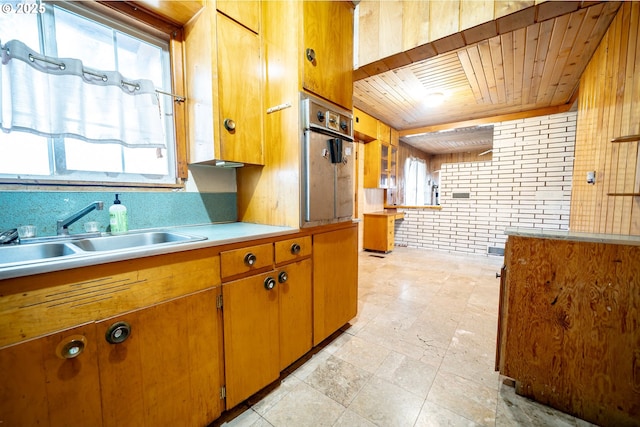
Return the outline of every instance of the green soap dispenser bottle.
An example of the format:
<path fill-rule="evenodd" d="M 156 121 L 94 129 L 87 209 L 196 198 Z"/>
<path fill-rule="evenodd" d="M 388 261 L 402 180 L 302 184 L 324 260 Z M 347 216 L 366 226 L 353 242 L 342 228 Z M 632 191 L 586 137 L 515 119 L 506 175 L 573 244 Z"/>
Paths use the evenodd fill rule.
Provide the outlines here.
<path fill-rule="evenodd" d="M 116 193 L 115 198 L 113 205 L 109 208 L 110 226 L 111 233 L 123 233 L 128 231 L 127 208 L 122 204 L 118 197 Z"/>

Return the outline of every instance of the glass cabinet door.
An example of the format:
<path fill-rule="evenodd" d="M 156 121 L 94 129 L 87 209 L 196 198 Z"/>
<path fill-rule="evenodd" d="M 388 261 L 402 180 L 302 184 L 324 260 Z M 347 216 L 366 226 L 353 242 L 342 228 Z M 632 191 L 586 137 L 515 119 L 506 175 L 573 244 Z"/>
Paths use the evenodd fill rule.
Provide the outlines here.
<path fill-rule="evenodd" d="M 387 188 L 389 184 L 389 176 L 388 172 L 389 166 L 389 146 L 383 143 L 381 144 L 380 167 L 380 183 L 379 188 Z"/>

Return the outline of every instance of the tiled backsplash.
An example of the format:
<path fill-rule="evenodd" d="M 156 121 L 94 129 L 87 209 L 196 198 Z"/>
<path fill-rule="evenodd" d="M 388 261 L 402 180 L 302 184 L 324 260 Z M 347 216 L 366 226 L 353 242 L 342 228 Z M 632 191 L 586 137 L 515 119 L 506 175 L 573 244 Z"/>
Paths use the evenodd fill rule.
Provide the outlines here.
<path fill-rule="evenodd" d="M 123 205 L 127 207 L 129 230 L 149 228 L 237 221 L 237 201 L 236 193 L 159 192 L 136 191 L 118 193 Z M 100 231 L 106 231 L 109 221 L 109 209 L 115 198 L 115 192 L 1 191 L 0 196 L 0 231 L 28 224 L 37 226 L 37 236 L 56 235 L 56 220 L 65 218 L 95 201 L 104 201 L 104 209 L 100 211 L 94 210 L 69 227 L 70 234 L 84 232 L 84 222 L 97 221 L 100 225 Z"/>

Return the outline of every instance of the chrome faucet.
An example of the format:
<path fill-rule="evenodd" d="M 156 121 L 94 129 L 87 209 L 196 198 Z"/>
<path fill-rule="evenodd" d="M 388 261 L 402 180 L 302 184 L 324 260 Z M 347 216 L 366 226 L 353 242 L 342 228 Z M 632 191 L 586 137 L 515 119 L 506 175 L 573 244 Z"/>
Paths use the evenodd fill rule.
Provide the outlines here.
<path fill-rule="evenodd" d="M 61 220 L 57 220 L 57 235 L 69 235 L 68 226 L 72 224 L 95 209 L 99 210 L 103 210 L 104 204 L 102 201 L 96 201 L 77 212 L 71 215 L 67 218 Z"/>

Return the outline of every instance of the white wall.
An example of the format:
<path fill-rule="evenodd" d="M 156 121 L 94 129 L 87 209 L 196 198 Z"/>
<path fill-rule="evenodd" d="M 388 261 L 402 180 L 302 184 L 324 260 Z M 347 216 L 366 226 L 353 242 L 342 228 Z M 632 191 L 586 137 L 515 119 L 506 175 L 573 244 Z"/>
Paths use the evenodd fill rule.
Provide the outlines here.
<path fill-rule="evenodd" d="M 568 230 L 577 112 L 560 114 L 498 123 L 494 125 L 493 160 L 485 162 L 463 163 L 443 165 L 441 172 L 440 195 L 441 210 L 425 209 L 406 209 L 404 220 L 396 221 L 395 245 L 468 253 L 487 254 L 489 247 L 504 248 L 505 239 L 504 230 L 508 227 L 529 227 Z M 453 199 L 453 193 L 470 193 L 469 199 Z"/>

